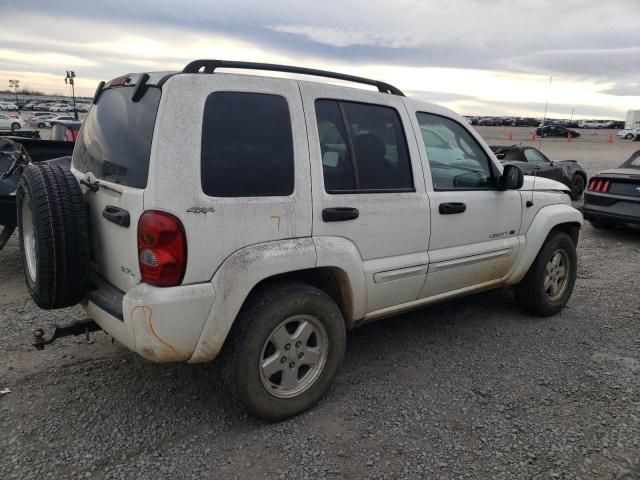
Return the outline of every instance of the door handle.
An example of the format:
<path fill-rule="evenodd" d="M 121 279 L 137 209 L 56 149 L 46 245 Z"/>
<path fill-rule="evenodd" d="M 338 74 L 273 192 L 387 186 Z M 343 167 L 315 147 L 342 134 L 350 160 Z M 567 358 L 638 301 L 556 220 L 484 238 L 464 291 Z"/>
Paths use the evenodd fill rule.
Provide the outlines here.
<path fill-rule="evenodd" d="M 130 225 L 130 215 L 128 211 L 123 209 L 119 207 L 107 205 L 102 212 L 102 216 L 106 219 L 118 225 L 128 228 Z"/>
<path fill-rule="evenodd" d="M 461 202 L 450 202 L 448 203 L 441 203 L 439 206 L 439 213 L 444 215 L 451 214 L 455 214 L 462 213 L 466 211 L 466 204 Z"/>
<path fill-rule="evenodd" d="M 359 211 L 357 208 L 347 207 L 335 207 L 333 208 L 327 208 L 323 209 L 322 213 L 322 217 L 324 222 L 333 222 L 346 221 L 356 219 L 359 217 Z"/>

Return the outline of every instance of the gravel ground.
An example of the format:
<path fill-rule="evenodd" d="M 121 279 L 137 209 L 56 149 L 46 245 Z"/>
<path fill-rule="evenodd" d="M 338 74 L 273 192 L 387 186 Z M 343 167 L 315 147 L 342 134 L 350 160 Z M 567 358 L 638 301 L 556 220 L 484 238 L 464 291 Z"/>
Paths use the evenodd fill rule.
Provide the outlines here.
<path fill-rule="evenodd" d="M 265 424 L 248 417 L 224 390 L 216 363 L 209 365 L 154 365 L 127 351 L 100 332 L 92 336 L 92 345 L 79 338 L 63 338 L 39 353 L 29 347 L 31 329 L 83 317 L 79 308 L 44 313 L 35 307 L 24 288 L 15 237 L 0 254 L 0 389 L 9 388 L 11 393 L 0 396 L 0 479 L 56 478 L 61 479 L 254 478 L 321 479 L 353 478 L 640 479 L 640 229 L 596 230 L 586 224 L 581 237 L 577 286 L 568 307 L 558 316 L 542 320 L 517 310 L 510 290 L 498 290 L 439 305 L 361 327 L 349 333 L 346 361 L 329 395 L 312 411 L 279 424 Z M 604 138 L 588 137 L 583 141 L 545 140 L 545 152 L 579 159 L 591 175 L 598 169 L 619 164 L 635 147 L 629 143 L 607 144 Z M 485 129 L 491 143 L 506 143 L 506 129 Z M 528 129 L 517 133 L 526 138 Z"/>

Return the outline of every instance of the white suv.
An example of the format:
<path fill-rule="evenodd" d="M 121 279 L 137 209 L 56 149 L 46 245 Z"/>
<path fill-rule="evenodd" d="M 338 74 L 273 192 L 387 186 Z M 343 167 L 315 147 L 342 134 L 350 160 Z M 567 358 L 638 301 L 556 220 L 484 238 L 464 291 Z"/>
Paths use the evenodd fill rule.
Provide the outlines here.
<path fill-rule="evenodd" d="M 345 352 L 345 331 L 358 325 L 451 298 L 503 286 L 515 286 L 516 299 L 526 309 L 544 316 L 558 313 L 570 298 L 576 275 L 576 246 L 583 218 L 571 205 L 568 188 L 550 179 L 525 177 L 517 166 L 501 166 L 481 137 L 458 115 L 442 107 L 409 99 L 393 86 L 373 80 L 301 68 L 263 64 L 202 60 L 188 64 L 182 72 L 130 74 L 100 85 L 76 143 L 70 172 L 51 164 L 26 168 L 18 193 L 20 235 L 26 281 L 34 300 L 44 308 L 59 308 L 80 302 L 97 324 L 126 347 L 155 362 L 207 362 L 222 354 L 227 383 L 246 407 L 260 418 L 275 420 L 294 415 L 317 403 L 334 379 Z M 373 85 L 379 92 L 300 80 L 216 72 L 221 67 L 272 70 L 325 77 Z"/>

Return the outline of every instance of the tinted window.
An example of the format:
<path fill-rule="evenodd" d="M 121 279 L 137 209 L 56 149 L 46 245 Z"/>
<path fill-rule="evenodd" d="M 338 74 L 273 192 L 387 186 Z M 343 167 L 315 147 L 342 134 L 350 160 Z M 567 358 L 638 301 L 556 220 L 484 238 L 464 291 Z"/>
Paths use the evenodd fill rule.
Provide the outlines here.
<path fill-rule="evenodd" d="M 546 162 L 546 158 L 539 152 L 535 149 L 527 148 L 524 152 L 525 157 L 528 162 L 535 163 L 542 163 Z"/>
<path fill-rule="evenodd" d="M 205 104 L 202 137 L 202 186 L 204 193 L 211 196 L 230 197 L 261 196 L 281 196 L 290 195 L 294 189 L 294 160 L 292 135 L 290 117 L 287 102 L 283 97 L 269 94 L 229 92 L 215 92 L 208 96 Z"/>
<path fill-rule="evenodd" d="M 417 116 L 426 150 L 431 171 L 434 189 L 439 190 L 462 189 L 478 189 L 489 188 L 493 186 L 493 176 L 489 157 L 468 131 L 463 126 L 448 118 L 432 114 L 418 113 Z"/>
<path fill-rule="evenodd" d="M 392 108 L 383 106 L 328 100 L 316 100 L 316 107 L 326 191 L 332 193 L 355 191 L 413 191 L 413 184 L 406 140 L 398 113 Z"/>
<path fill-rule="evenodd" d="M 73 155 L 73 166 L 80 171 L 93 173 L 97 178 L 132 187 L 145 188 L 147 181 L 152 138 L 161 92 L 158 88 L 150 87 L 140 101 L 135 103 L 130 100 L 133 87 L 119 87 L 105 90 L 100 97 L 97 104 L 91 109 L 85 121 L 77 140 Z"/>

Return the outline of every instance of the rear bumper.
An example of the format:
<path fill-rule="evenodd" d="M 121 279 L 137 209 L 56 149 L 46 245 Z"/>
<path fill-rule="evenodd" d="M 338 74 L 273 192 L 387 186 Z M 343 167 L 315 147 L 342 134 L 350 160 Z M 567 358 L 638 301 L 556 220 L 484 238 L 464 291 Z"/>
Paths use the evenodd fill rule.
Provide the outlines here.
<path fill-rule="evenodd" d="M 214 301 L 214 289 L 210 283 L 166 288 L 159 288 L 144 284 L 139 284 L 124 294 L 105 282 L 98 281 L 94 290 L 89 293 L 83 302 L 83 306 L 88 314 L 104 330 L 127 348 L 154 362 L 177 362 L 189 360 L 194 351 Z"/>
<path fill-rule="evenodd" d="M 624 223 L 631 223 L 640 224 L 640 197 L 636 198 L 616 195 L 591 193 L 585 193 L 585 201 L 582 209 L 583 215 L 586 220 L 606 220 Z"/>

